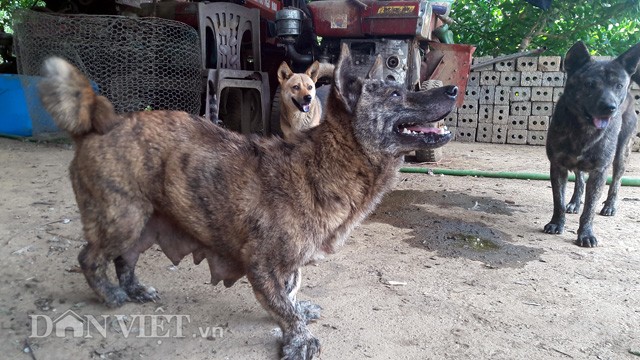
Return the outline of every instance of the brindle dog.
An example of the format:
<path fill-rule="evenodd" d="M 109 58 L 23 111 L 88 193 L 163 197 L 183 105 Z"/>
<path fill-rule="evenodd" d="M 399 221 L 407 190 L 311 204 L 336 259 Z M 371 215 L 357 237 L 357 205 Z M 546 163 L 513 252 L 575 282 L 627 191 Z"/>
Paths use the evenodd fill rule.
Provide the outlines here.
<path fill-rule="evenodd" d="M 578 213 L 585 188 L 584 172 L 589 174 L 586 186 L 585 206 L 581 215 L 576 244 L 585 247 L 595 247 L 598 242 L 593 232 L 592 225 L 596 204 L 599 200 L 606 181 L 606 172 L 613 162 L 613 176 L 608 195 L 600 214 L 606 216 L 615 215 L 617 198 L 626 160 L 630 151 L 630 140 L 637 126 L 637 117 L 634 110 L 633 99 L 629 92 L 631 80 L 638 81 L 637 69 L 640 58 L 640 43 L 634 46 L 612 61 L 593 61 L 584 43 L 576 42 L 567 53 L 565 59 L 565 67 L 567 78 L 565 89 L 557 104 L 549 127 L 546 148 L 549 160 L 554 206 L 552 220 L 543 228 L 546 233 L 559 234 L 563 232 L 565 223 L 565 213 Z M 565 206 L 564 194 L 569 170 L 573 170 L 576 176 L 575 189 L 570 202 Z"/>
<path fill-rule="evenodd" d="M 195 263 L 207 259 L 214 285 L 222 280 L 227 287 L 246 275 L 259 302 L 272 315 L 283 331 L 283 355 L 285 359 L 310 359 L 320 352 L 320 344 L 307 327 L 307 322 L 319 318 L 320 307 L 308 301 L 296 301 L 301 267 L 337 250 L 344 242 L 353 228 L 367 216 L 393 184 L 405 152 L 439 146 L 451 139 L 451 133 L 418 132 L 421 124 L 440 120 L 453 109 L 458 88 L 450 86 L 423 92 L 407 92 L 402 85 L 382 80 L 382 62 L 379 56 L 366 79 L 356 77 L 349 50 L 345 45 L 338 63 L 324 121 L 318 126 L 287 142 L 275 137 L 246 136 L 223 129 L 199 117 L 176 111 L 152 111 L 116 115 L 108 99 L 94 93 L 87 78 L 66 61 L 55 57 L 47 60 L 44 67 L 46 78 L 40 89 L 43 102 L 59 126 L 69 132 L 75 143 L 75 156 L 70 167 L 70 175 L 80 213 L 87 244 L 79 254 L 79 262 L 89 285 L 107 306 L 116 307 L 127 301 L 148 301 L 158 298 L 155 290 L 140 283 L 133 272 L 139 256 L 155 242 L 174 264 L 192 253 Z M 113 284 L 106 274 L 110 262 L 114 262 L 119 284 Z"/>

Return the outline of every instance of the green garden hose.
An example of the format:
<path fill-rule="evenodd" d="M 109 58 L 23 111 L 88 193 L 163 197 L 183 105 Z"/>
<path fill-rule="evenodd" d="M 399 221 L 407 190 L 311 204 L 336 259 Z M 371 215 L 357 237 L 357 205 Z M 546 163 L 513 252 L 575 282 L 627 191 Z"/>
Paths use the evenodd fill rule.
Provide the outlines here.
<path fill-rule="evenodd" d="M 438 169 L 436 168 L 408 167 L 404 167 L 400 169 L 400 173 L 416 173 L 439 174 L 457 176 L 471 176 L 495 178 L 531 180 L 550 180 L 550 176 L 547 174 L 519 172 L 497 172 L 473 170 Z M 640 186 L 640 179 L 636 178 L 623 178 L 620 184 L 624 186 Z M 568 179 L 571 181 L 575 181 L 575 174 L 570 174 Z M 611 181 L 611 176 L 606 180 L 608 185 Z"/>

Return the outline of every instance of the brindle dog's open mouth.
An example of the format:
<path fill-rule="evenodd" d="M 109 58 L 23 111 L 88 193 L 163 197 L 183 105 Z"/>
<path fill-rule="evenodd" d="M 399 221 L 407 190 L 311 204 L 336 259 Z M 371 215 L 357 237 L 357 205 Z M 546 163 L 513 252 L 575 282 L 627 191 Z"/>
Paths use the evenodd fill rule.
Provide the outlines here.
<path fill-rule="evenodd" d="M 453 135 L 446 126 L 441 127 L 431 126 L 434 122 L 429 122 L 432 124 L 402 123 L 396 126 L 396 131 L 399 135 L 408 139 L 414 140 L 418 139 L 422 141 L 421 147 L 432 148 L 441 147 L 450 141 L 453 137 Z"/>
<path fill-rule="evenodd" d="M 597 116 L 592 115 L 587 112 L 585 112 L 586 118 L 592 121 L 592 122 L 596 128 L 601 130 L 606 128 L 608 125 L 611 119 L 611 115 Z"/>

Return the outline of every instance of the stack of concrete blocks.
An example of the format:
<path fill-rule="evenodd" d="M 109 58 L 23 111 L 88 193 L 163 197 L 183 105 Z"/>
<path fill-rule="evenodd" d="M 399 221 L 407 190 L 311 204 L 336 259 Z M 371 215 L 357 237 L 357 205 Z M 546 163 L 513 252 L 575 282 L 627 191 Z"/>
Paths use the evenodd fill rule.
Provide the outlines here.
<path fill-rule="evenodd" d="M 555 103 L 563 91 L 565 75 L 561 68 L 561 56 L 542 56 L 540 57 L 523 57 L 513 60 L 502 61 L 476 69 L 470 73 L 463 105 L 446 119 L 446 125 L 454 130 L 457 141 L 518 144 L 545 145 L 546 133 Z M 474 65 L 493 59 L 491 57 L 474 58 Z"/>
<path fill-rule="evenodd" d="M 637 83 L 632 83 L 631 90 L 631 94 L 633 98 L 635 107 L 636 114 L 640 119 L 640 87 Z M 639 125 L 636 135 L 633 139 L 634 142 L 632 146 L 632 151 L 639 152 L 640 150 L 640 127 Z"/>

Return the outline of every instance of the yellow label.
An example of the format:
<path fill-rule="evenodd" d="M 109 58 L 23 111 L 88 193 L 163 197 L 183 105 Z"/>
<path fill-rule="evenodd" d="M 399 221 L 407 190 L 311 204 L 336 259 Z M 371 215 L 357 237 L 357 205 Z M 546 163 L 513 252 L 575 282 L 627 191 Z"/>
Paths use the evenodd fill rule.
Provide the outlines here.
<path fill-rule="evenodd" d="M 415 6 L 383 6 L 378 9 L 377 14 L 380 15 L 390 15 L 409 14 L 414 12 Z"/>

